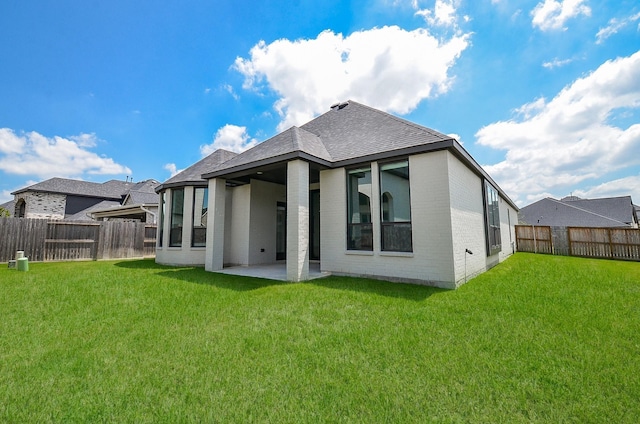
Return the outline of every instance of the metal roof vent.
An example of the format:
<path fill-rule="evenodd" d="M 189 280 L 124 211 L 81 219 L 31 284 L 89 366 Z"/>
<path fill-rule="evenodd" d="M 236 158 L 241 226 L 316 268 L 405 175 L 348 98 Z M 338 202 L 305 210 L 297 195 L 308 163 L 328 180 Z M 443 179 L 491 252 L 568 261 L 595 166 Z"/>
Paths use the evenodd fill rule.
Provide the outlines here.
<path fill-rule="evenodd" d="M 345 102 L 341 102 L 333 104 L 330 108 L 332 110 L 338 110 L 342 109 L 348 105 L 350 103 L 347 101 Z"/>

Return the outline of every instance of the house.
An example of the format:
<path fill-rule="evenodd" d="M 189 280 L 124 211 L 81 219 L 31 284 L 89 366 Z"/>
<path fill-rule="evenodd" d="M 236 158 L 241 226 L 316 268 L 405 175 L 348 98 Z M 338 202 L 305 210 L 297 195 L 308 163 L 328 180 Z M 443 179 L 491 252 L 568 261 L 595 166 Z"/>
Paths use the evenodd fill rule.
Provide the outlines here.
<path fill-rule="evenodd" d="M 310 267 L 336 275 L 362 276 L 454 288 L 513 254 L 518 208 L 458 142 L 449 136 L 353 101 L 333 105 L 329 111 L 299 127 L 293 127 L 238 155 L 219 150 L 156 188 L 161 200 L 156 261 L 163 264 L 204 266 L 207 271 L 224 271 L 226 267 L 281 263 L 286 269 L 286 280 L 301 281 L 310 279 Z"/>
<path fill-rule="evenodd" d="M 557 227 L 638 227 L 638 214 L 630 196 L 589 199 L 584 199 L 574 196 L 568 196 L 559 200 L 547 197 L 522 208 L 519 213 L 519 223 L 525 225 L 537 225 Z"/>
<path fill-rule="evenodd" d="M 62 178 L 52 178 L 13 192 L 14 198 L 12 211 L 14 216 L 20 218 L 35 218 L 59 220 L 78 220 L 111 219 L 117 218 L 138 220 L 144 222 L 155 222 L 158 205 L 158 198 L 154 190 L 159 183 L 154 180 L 147 180 L 137 183 L 126 181 L 111 180 L 103 183 L 98 183 Z"/>

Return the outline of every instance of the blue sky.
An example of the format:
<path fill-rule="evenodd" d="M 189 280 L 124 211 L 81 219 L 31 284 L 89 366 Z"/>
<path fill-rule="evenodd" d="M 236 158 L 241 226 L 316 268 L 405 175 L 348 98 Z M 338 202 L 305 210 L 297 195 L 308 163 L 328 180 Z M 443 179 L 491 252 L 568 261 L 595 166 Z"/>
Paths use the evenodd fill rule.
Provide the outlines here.
<path fill-rule="evenodd" d="M 631 195 L 640 204 L 640 4 L 635 0 L 461 0 L 293 1 L 287 2 L 234 0 L 165 2 L 147 1 L 4 1 L 0 6 L 0 203 L 12 199 L 9 192 L 54 176 L 100 182 L 132 176 L 135 181 L 151 178 L 162 181 L 219 147 L 241 151 L 293 125 L 299 125 L 324 112 L 335 102 L 353 99 L 456 137 L 520 207 L 546 196 L 562 197 L 571 193 L 584 197 Z"/>

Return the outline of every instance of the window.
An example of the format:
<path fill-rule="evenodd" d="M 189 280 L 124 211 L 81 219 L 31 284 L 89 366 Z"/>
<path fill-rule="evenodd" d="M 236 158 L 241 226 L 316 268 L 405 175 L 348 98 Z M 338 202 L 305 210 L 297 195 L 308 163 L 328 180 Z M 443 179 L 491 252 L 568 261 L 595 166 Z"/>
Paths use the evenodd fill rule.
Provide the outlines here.
<path fill-rule="evenodd" d="M 181 247 L 182 243 L 183 210 L 184 206 L 184 189 L 173 189 L 171 199 L 171 214 L 169 247 Z"/>
<path fill-rule="evenodd" d="M 15 216 L 19 218 L 23 218 L 25 217 L 26 209 L 26 203 L 24 199 L 19 199 L 16 204 L 15 208 L 14 215 Z"/>
<path fill-rule="evenodd" d="M 162 191 L 160 195 L 160 203 L 158 223 L 159 233 L 158 246 L 162 248 L 163 242 L 163 234 L 164 224 L 163 226 L 166 211 L 165 210 L 166 196 L 166 192 Z"/>
<path fill-rule="evenodd" d="M 207 220 L 208 198 L 208 188 L 194 188 L 193 215 L 193 220 L 192 243 L 192 247 L 206 247 L 206 232 Z"/>
<path fill-rule="evenodd" d="M 490 256 L 501 251 L 501 237 L 500 228 L 499 205 L 499 195 L 496 189 L 485 180 L 485 215 L 487 238 L 487 256 Z"/>
<path fill-rule="evenodd" d="M 412 234 L 409 177 L 409 167 L 408 160 L 390 163 L 380 165 L 381 233 L 381 251 L 412 252 Z"/>
<path fill-rule="evenodd" d="M 371 218 L 371 171 L 370 167 L 349 170 L 347 178 L 347 211 L 348 215 L 347 224 L 347 250 L 373 250 L 373 236 Z"/>

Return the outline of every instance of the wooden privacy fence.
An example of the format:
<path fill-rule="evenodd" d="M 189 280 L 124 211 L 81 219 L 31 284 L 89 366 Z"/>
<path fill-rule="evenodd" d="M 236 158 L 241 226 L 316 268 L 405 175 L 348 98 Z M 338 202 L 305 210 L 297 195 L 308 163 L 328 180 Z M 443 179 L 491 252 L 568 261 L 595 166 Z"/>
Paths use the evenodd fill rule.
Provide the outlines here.
<path fill-rule="evenodd" d="M 568 227 L 568 234 L 570 254 L 569 255 L 602 258 L 633 260 L 640 261 L 640 230 L 628 228 L 588 228 Z"/>
<path fill-rule="evenodd" d="M 522 252 L 545 253 L 549 254 L 553 253 L 553 244 L 551 227 L 547 226 L 526 226 L 518 225 L 515 227 L 516 231 L 516 240 L 517 250 Z"/>
<path fill-rule="evenodd" d="M 561 227 L 537 226 L 531 226 L 517 225 L 516 230 L 517 251 L 598 258 L 603 258 L 640 261 L 640 229 L 626 228 Z"/>
<path fill-rule="evenodd" d="M 143 257 L 155 255 L 156 226 L 143 223 L 110 221 L 100 222 L 52 221 L 34 219 L 0 218 L 0 261 L 4 262 L 13 259 L 17 250 L 23 250 L 30 261 L 54 261 L 114 259 Z"/>

